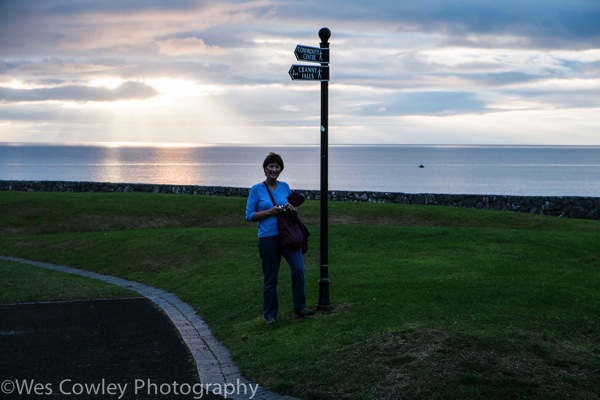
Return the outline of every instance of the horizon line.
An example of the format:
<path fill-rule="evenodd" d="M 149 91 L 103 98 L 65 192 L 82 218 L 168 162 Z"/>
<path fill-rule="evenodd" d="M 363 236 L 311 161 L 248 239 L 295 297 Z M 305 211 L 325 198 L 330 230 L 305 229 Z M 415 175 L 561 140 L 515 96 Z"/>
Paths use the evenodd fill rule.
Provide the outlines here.
<path fill-rule="evenodd" d="M 127 148 L 161 147 L 166 148 L 223 147 L 320 147 L 320 144 L 295 143 L 276 143 L 272 144 L 256 143 L 189 143 L 167 142 L 103 142 L 99 141 L 93 142 L 6 142 L 0 141 L 0 146 L 7 147 L 35 146 L 92 147 Z M 585 147 L 589 148 L 600 147 L 600 144 L 538 144 L 532 143 L 528 144 L 504 143 L 329 143 L 328 147 L 382 147 L 393 146 L 416 147 L 440 147 L 453 148 L 468 147 L 575 147 Z"/>

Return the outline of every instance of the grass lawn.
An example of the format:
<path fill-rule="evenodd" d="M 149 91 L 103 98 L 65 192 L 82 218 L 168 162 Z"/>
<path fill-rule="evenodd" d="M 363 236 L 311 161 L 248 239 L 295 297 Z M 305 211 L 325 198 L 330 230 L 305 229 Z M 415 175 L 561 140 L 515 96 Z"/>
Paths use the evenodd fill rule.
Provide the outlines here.
<path fill-rule="evenodd" d="M 136 280 L 174 293 L 195 307 L 229 349 L 245 376 L 279 392 L 307 399 L 599 399 L 600 387 L 600 222 L 562 219 L 523 214 L 440 207 L 330 202 L 329 257 L 333 311 L 305 320 L 293 319 L 290 285 L 285 262 L 280 277 L 280 322 L 268 328 L 261 317 L 261 274 L 255 226 L 243 220 L 245 199 L 239 198 L 146 194 L 38 193 L 0 192 L 0 216 L 0 254 L 61 264 Z M 306 256 L 308 303 L 317 304 L 319 261 L 319 202 L 308 201 L 300 211 L 311 232 L 310 249 Z M 9 289 L 18 277 L 0 281 L 3 302 L 35 299 L 37 291 Z M 9 274 L 33 273 L 2 263 L 0 279 Z M 65 292 L 72 290 L 65 279 Z M 18 291 L 30 292 L 27 298 Z"/>
<path fill-rule="evenodd" d="M 0 260 L 0 304 L 53 301 L 69 301 L 114 298 L 120 298 L 141 297 L 137 292 L 106 283 L 93 279 L 45 269 L 24 264 Z"/>

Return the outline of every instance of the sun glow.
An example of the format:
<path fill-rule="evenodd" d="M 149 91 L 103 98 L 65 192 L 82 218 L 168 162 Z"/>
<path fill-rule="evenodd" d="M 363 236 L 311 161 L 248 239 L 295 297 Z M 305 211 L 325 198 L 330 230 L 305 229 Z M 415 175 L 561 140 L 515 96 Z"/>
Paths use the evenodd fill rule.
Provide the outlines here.
<path fill-rule="evenodd" d="M 36 85 L 32 83 L 27 83 L 20 80 L 13 79 L 13 80 L 2 82 L 0 82 L 0 87 L 2 87 L 10 89 L 17 89 L 24 90 L 40 88 L 46 86 Z"/>
<path fill-rule="evenodd" d="M 107 77 L 109 78 L 96 79 L 89 82 L 89 86 L 96 87 L 103 87 L 111 89 L 115 89 L 125 82 L 123 79 L 119 78 L 111 77 Z"/>
<path fill-rule="evenodd" d="M 178 97 L 201 96 L 211 94 L 219 91 L 219 87 L 216 85 L 203 85 L 191 80 L 180 79 L 174 78 L 163 77 L 149 80 L 146 83 L 158 91 L 161 95 L 171 97 Z"/>
<path fill-rule="evenodd" d="M 96 125 L 102 132 L 101 142 L 106 142 L 108 147 L 121 147 L 152 143 L 182 146 L 197 145 L 199 134 L 210 137 L 216 143 L 243 142 L 250 133 L 239 126 L 246 126 L 246 121 L 229 105 L 220 101 L 218 95 L 226 92 L 228 88 L 185 79 L 161 77 L 136 81 L 154 89 L 157 94 L 149 98 L 107 101 L 63 102 L 60 106 L 65 110 L 75 110 L 85 116 L 86 123 Z M 125 82 L 114 78 L 106 78 L 93 81 L 89 85 L 112 89 L 117 88 Z"/>

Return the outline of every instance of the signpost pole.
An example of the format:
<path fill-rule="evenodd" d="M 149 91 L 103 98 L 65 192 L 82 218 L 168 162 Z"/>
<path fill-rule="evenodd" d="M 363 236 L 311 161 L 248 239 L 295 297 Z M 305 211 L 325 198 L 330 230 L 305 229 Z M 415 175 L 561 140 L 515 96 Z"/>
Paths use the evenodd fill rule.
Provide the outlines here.
<path fill-rule="evenodd" d="M 320 192 L 320 269 L 318 310 L 328 310 L 332 309 L 329 293 L 330 281 L 328 275 L 328 83 L 330 76 L 329 71 L 330 53 L 328 40 L 331 36 L 331 31 L 324 27 L 318 32 L 321 40 L 320 47 L 297 45 L 294 53 L 298 61 L 320 63 L 320 66 L 312 66 L 305 64 L 295 64 L 290 67 L 288 73 L 292 80 L 315 81 L 321 81 L 321 144 L 320 179 L 321 183 Z"/>
<path fill-rule="evenodd" d="M 331 308 L 331 303 L 329 293 L 329 289 L 330 281 L 328 275 L 328 96 L 328 80 L 321 81 L 321 145 L 320 198 L 320 268 L 319 291 L 319 297 L 316 309 L 327 310 Z M 331 33 L 330 29 L 323 27 L 319 32 L 319 36 L 321 40 L 320 47 L 324 49 L 329 49 L 329 40 Z M 322 63 L 323 66 L 328 66 L 328 63 Z"/>

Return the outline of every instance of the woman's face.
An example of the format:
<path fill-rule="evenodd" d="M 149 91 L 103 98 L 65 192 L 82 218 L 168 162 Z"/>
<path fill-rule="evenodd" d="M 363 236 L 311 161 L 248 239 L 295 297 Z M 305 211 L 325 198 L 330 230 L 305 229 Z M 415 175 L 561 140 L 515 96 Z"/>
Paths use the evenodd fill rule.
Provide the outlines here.
<path fill-rule="evenodd" d="M 273 179 L 277 179 L 279 176 L 281 172 L 281 167 L 280 165 L 276 163 L 271 163 L 273 164 L 268 164 L 265 169 L 265 176 L 268 178 Z"/>

